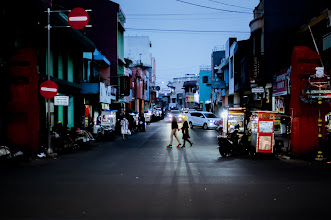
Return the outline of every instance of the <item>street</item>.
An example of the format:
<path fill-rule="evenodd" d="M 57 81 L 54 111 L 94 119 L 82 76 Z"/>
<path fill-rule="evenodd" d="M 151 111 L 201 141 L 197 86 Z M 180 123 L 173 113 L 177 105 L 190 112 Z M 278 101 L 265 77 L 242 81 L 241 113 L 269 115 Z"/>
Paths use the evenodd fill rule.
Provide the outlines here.
<path fill-rule="evenodd" d="M 114 141 L 93 143 L 89 149 L 60 156 L 56 159 L 42 159 L 19 165 L 15 167 L 1 168 L 2 177 L 0 183 L 1 190 L 0 203 L 0 219 L 146 219 L 325 219 L 330 218 L 331 174 L 329 164 L 295 160 L 283 160 L 272 157 L 263 157 L 253 160 L 247 156 L 223 158 L 219 155 L 215 130 L 205 130 L 195 127 L 190 132 L 192 147 L 188 143 L 185 149 L 176 148 L 177 143 L 174 138 L 173 149 L 167 148 L 170 137 L 170 123 L 165 120 L 148 124 L 146 132 L 133 133 L 126 141 L 118 135 Z M 177 132 L 181 141 L 182 133 Z"/>

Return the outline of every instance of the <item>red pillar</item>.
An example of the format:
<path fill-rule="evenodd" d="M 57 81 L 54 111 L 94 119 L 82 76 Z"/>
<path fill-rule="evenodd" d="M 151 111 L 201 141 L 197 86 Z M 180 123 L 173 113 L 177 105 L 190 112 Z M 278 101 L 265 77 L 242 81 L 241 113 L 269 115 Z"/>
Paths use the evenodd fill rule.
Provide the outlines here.
<path fill-rule="evenodd" d="M 309 84 L 308 79 L 310 75 L 314 75 L 316 71 L 315 68 L 320 66 L 320 56 L 308 47 L 298 46 L 293 49 L 291 64 L 291 73 L 290 77 L 291 81 L 291 92 L 290 111 L 292 114 L 291 145 L 293 154 L 299 156 L 307 153 L 311 153 L 318 148 L 318 104 L 311 104 L 303 102 L 300 97 L 303 89 L 304 91 Z M 324 115 L 326 114 L 327 104 L 322 104 L 321 107 L 322 118 L 324 119 Z M 318 90 L 317 86 L 315 89 Z"/>
<path fill-rule="evenodd" d="M 10 72 L 11 76 L 10 87 L 10 100 L 7 105 L 8 121 L 8 138 L 10 142 L 20 146 L 29 148 L 34 151 L 37 151 L 39 147 L 39 112 L 40 110 L 38 100 L 39 89 L 38 84 L 39 76 L 37 70 L 37 58 L 34 49 L 22 49 L 10 59 Z"/>

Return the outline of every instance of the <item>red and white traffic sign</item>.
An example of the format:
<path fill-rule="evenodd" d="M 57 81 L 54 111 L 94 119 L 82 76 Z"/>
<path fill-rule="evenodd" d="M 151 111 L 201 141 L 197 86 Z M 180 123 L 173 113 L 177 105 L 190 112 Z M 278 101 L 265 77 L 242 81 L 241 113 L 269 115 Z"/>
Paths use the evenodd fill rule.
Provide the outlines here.
<path fill-rule="evenodd" d="M 82 8 L 77 7 L 77 8 L 72 9 L 68 16 L 68 22 L 71 27 L 77 30 L 79 30 L 83 28 L 87 25 L 89 21 L 89 17 L 87 11 L 86 11 Z"/>
<path fill-rule="evenodd" d="M 50 99 L 57 95 L 58 91 L 58 87 L 56 83 L 50 80 L 46 80 L 48 81 L 43 82 L 40 87 L 40 92 L 42 96 L 48 99 Z"/>

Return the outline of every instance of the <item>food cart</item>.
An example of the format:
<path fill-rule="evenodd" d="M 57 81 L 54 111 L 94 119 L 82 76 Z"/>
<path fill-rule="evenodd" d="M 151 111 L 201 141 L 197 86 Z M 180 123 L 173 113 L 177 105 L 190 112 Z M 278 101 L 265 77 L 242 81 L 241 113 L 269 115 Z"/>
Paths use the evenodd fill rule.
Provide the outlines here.
<path fill-rule="evenodd" d="M 109 110 L 105 111 L 105 110 L 101 112 L 101 125 L 105 131 L 112 132 L 116 131 L 115 130 L 116 122 L 116 111 L 114 110 Z"/>
<path fill-rule="evenodd" d="M 251 140 L 251 146 L 250 153 L 254 155 L 257 153 L 273 153 L 274 149 L 274 130 L 275 118 L 275 114 L 274 112 L 266 111 L 259 111 L 255 112 L 252 112 L 252 114 L 250 118 Z"/>
<path fill-rule="evenodd" d="M 244 132 L 244 123 L 245 113 L 246 109 L 244 108 L 230 108 L 228 109 L 227 122 L 227 133 L 231 133 L 234 131 L 236 123 L 238 126 L 239 124 L 239 132 L 242 133 Z"/>

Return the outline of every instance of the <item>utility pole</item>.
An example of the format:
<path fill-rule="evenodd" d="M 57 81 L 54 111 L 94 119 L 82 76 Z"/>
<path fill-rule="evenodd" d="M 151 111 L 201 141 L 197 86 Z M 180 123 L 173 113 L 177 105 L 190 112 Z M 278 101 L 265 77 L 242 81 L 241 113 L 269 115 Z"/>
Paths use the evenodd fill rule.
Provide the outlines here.
<path fill-rule="evenodd" d="M 50 8 L 47 8 L 47 36 L 48 40 L 47 47 L 47 79 L 50 80 L 50 27 L 51 29 L 50 22 L 50 12 L 51 14 Z M 47 99 L 47 130 L 48 144 L 47 151 L 48 155 L 53 156 L 54 156 L 54 153 L 52 148 L 51 147 L 51 136 L 50 129 L 51 125 L 50 112 L 50 99 Z"/>

